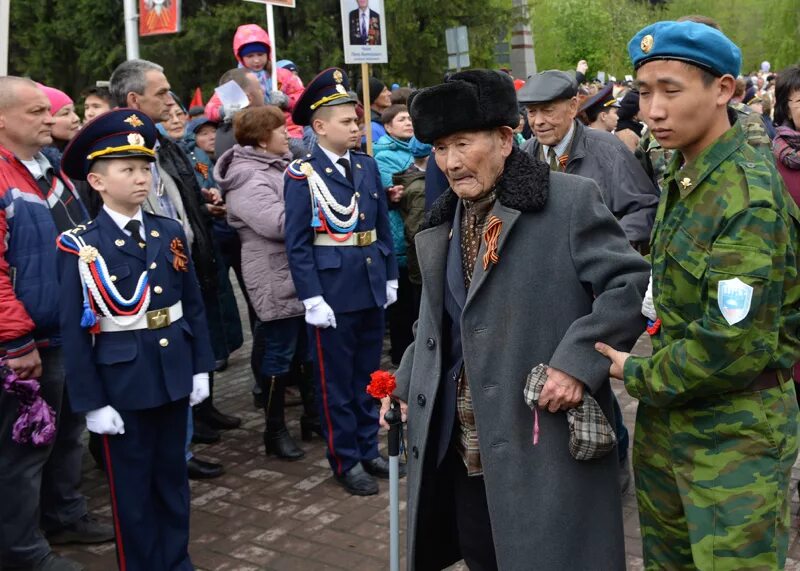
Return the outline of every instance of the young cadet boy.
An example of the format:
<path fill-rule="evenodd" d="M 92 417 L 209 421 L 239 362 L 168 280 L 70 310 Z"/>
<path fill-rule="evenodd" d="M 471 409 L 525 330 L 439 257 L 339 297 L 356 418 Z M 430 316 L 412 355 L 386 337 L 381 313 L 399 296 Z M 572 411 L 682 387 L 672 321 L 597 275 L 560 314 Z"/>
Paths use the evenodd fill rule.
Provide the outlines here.
<path fill-rule="evenodd" d="M 371 157 L 353 150 L 360 138 L 354 101 L 348 94 L 348 77 L 337 67 L 322 72 L 310 83 L 296 104 L 292 116 L 296 125 L 311 125 L 318 138 L 318 143 L 306 159 L 292 162 L 287 170 L 285 186 L 286 216 L 285 222 L 286 246 L 291 274 L 299 297 L 304 303 L 310 335 L 322 429 L 328 446 L 328 459 L 337 481 L 352 495 L 378 494 L 378 486 L 373 477 L 388 478 L 388 461 L 377 453 L 378 412 L 374 400 L 365 392 L 371 373 L 379 368 L 384 332 L 384 308 L 397 300 L 397 265 L 392 251 L 386 199 L 375 162 Z"/>
<path fill-rule="evenodd" d="M 63 171 L 72 179 L 85 180 L 102 198 L 104 205 L 96 219 L 62 234 L 58 239 L 61 286 L 60 322 L 62 326 L 67 387 L 74 411 L 85 412 L 89 431 L 102 435 L 116 534 L 118 566 L 128 571 L 193 570 L 188 552 L 189 530 L 189 489 L 184 451 L 188 409 L 208 396 L 208 372 L 215 367 L 200 292 L 182 226 L 172 219 L 147 213 L 140 209 L 150 190 L 156 127 L 146 115 L 131 109 L 120 109 L 104 114 L 86 125 L 67 147 L 62 160 Z"/>

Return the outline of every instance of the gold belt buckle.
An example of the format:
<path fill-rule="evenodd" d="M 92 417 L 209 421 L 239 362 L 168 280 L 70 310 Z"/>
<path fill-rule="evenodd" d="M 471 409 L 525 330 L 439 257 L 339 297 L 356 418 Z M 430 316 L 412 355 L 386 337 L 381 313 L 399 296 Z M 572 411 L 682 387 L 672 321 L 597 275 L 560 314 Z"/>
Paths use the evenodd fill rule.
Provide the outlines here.
<path fill-rule="evenodd" d="M 169 307 L 151 311 L 146 313 L 147 321 L 147 328 L 151 330 L 160 329 L 169 326 L 171 323 L 169 312 Z"/>
<path fill-rule="evenodd" d="M 370 246 L 372 242 L 372 231 L 364 231 L 362 232 L 356 232 L 356 245 L 360 247 Z"/>

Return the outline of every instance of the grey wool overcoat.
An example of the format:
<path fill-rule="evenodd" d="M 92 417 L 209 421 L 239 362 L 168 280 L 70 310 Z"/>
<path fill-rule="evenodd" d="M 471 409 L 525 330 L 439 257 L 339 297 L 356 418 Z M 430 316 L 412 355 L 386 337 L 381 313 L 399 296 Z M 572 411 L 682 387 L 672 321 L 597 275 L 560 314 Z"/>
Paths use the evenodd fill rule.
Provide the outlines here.
<path fill-rule="evenodd" d="M 533 414 L 522 396 L 527 374 L 537 363 L 546 363 L 581 380 L 613 423 L 612 398 L 608 375 L 610 362 L 592 348 L 598 339 L 623 350 L 630 349 L 646 325 L 640 311 L 649 276 L 649 264 L 631 248 L 617 221 L 603 203 L 597 184 L 583 177 L 550 172 L 547 165 L 516 149 L 509 157 L 496 187 L 497 199 L 490 214 L 502 220 L 497 264 L 482 265 L 487 242 L 482 243 L 460 321 L 465 371 L 471 389 L 495 549 L 500 571 L 597 571 L 625 569 L 621 500 L 617 479 L 617 456 L 614 452 L 597 461 L 575 461 L 568 451 L 568 426 L 565 413 L 539 412 L 540 437 L 537 446 L 532 444 Z M 432 207 L 425 229 L 415 237 L 424 289 L 414 343 L 407 349 L 397 373 L 397 395 L 408 403 L 408 518 L 407 551 L 408 568 L 417 571 L 439 569 L 460 558 L 448 506 L 434 500 L 421 501 L 421 489 L 437 465 L 431 461 L 433 441 L 428 439 L 432 416 L 437 414 L 437 393 L 442 380 L 443 312 L 446 262 L 451 229 L 463 206 L 449 188 Z"/>

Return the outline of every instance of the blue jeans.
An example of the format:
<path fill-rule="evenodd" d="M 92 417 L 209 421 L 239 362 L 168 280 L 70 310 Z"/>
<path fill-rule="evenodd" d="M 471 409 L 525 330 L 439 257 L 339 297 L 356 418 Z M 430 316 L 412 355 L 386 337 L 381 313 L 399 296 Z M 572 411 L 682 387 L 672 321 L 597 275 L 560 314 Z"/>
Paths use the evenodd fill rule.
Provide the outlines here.
<path fill-rule="evenodd" d="M 306 334 L 306 324 L 303 316 L 289 318 L 270 321 L 258 321 L 255 326 L 255 335 L 260 337 L 263 341 L 263 355 L 261 359 L 261 373 L 266 376 L 275 376 L 287 374 L 291 371 L 292 363 L 296 354 L 301 361 L 309 361 Z"/>

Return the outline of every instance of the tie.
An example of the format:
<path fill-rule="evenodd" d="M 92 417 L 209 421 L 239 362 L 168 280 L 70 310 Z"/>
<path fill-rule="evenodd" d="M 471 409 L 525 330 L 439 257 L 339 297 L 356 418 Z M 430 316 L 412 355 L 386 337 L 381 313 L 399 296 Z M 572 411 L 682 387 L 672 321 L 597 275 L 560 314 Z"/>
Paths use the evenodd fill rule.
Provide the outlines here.
<path fill-rule="evenodd" d="M 551 170 L 555 171 L 559 171 L 559 162 L 554 149 L 552 147 L 549 151 L 549 165 Z"/>
<path fill-rule="evenodd" d="M 141 227 L 142 225 L 140 221 L 134 219 L 130 219 L 124 228 L 130 232 L 132 237 L 138 242 L 141 247 L 144 247 L 145 244 L 142 240 Z"/>
<path fill-rule="evenodd" d="M 365 13 L 362 12 L 361 17 L 361 36 L 364 41 L 365 45 L 366 43 L 367 34 L 366 27 L 366 22 Z"/>
<path fill-rule="evenodd" d="M 336 163 L 343 167 L 345 171 L 345 175 L 348 181 L 352 184 L 353 182 L 352 174 L 349 160 L 345 158 L 339 158 Z"/>

